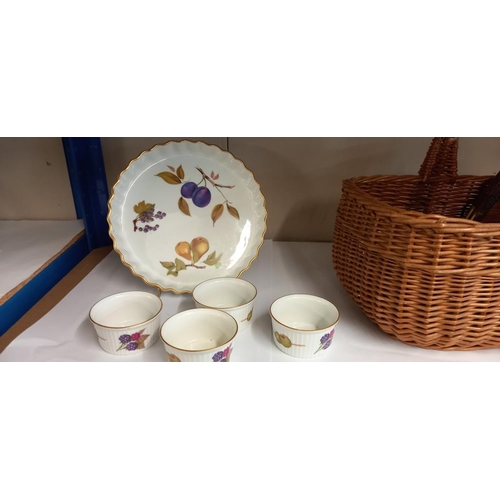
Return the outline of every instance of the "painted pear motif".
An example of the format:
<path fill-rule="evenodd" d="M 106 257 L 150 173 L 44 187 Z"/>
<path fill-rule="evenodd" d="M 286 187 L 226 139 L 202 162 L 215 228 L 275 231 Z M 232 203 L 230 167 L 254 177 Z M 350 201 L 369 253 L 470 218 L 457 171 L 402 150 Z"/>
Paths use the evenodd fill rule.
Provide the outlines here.
<path fill-rule="evenodd" d="M 168 270 L 167 275 L 178 276 L 179 271 L 184 271 L 188 268 L 204 269 L 208 266 L 213 266 L 218 269 L 221 265 L 220 261 L 222 254 L 217 255 L 214 250 L 203 262 L 199 263 L 200 259 L 207 253 L 210 247 L 208 240 L 204 237 L 200 236 L 195 238 L 189 243 L 186 241 L 179 242 L 175 247 L 175 251 L 181 258 L 186 260 L 187 262 L 175 257 L 175 261 L 160 261 L 161 265 Z"/>
<path fill-rule="evenodd" d="M 191 248 L 193 256 L 193 262 L 196 263 L 200 260 L 202 256 L 206 254 L 209 249 L 209 241 L 205 238 L 200 236 L 193 239 L 191 243 Z"/>
<path fill-rule="evenodd" d="M 191 261 L 193 257 L 192 256 L 191 247 L 188 242 L 184 241 L 182 241 L 177 244 L 175 248 L 176 253 L 183 258 L 189 261 Z"/>

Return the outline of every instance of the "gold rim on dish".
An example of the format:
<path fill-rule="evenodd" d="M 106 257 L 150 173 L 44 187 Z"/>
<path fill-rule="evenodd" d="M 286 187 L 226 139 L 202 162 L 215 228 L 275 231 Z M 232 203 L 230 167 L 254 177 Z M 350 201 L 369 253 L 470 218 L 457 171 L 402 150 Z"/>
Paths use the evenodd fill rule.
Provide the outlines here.
<path fill-rule="evenodd" d="M 115 194 L 115 188 L 119 183 L 123 174 L 131 167 L 132 163 L 138 160 L 143 155 L 154 150 L 155 148 L 167 145 L 171 143 L 182 144 L 180 143 L 200 144 L 217 149 L 232 156 L 235 160 L 240 162 L 247 171 L 251 174 L 260 194 L 263 200 L 262 208 L 264 212 L 263 225 L 263 229 L 261 237 L 261 241 L 256 250 L 255 254 L 250 260 L 246 268 L 240 271 L 236 278 L 238 278 L 251 267 L 252 264 L 259 255 L 264 241 L 265 234 L 267 230 L 267 218 L 268 216 L 266 204 L 266 199 L 262 191 L 260 183 L 256 180 L 254 172 L 239 158 L 235 156 L 232 152 L 223 149 L 218 146 L 201 140 L 195 141 L 185 139 L 180 141 L 170 140 L 164 143 L 157 144 L 149 149 L 143 151 L 135 158 L 129 161 L 128 165 L 120 174 L 112 189 L 112 192 L 107 205 L 108 207 L 107 220 L 109 228 L 108 233 L 113 242 L 113 250 L 119 254 L 122 263 L 131 271 L 133 275 L 139 278 L 149 286 L 156 287 L 160 290 L 166 292 L 172 292 L 177 295 L 186 294 L 192 294 L 191 290 L 183 290 L 179 291 L 170 287 L 164 287 L 157 283 L 153 283 L 143 276 L 135 271 L 132 265 L 127 262 L 122 252 L 117 247 L 117 243 L 113 233 L 112 223 L 110 218 L 111 214 L 111 204 Z"/>

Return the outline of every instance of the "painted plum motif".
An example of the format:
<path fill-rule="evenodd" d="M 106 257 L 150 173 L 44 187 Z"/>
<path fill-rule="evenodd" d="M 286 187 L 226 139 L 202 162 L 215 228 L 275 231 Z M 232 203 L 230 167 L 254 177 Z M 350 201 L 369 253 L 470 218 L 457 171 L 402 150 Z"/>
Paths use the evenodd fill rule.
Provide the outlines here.
<path fill-rule="evenodd" d="M 222 203 L 218 203 L 212 208 L 211 217 L 214 226 L 217 221 L 223 214 L 226 211 L 233 217 L 239 220 L 239 212 L 224 194 L 221 189 L 233 189 L 234 185 L 225 185 L 215 182 L 219 179 L 219 175 L 213 171 L 208 176 L 200 166 L 195 168 L 201 175 L 201 180 L 197 183 L 191 180 L 185 181 L 185 173 L 181 164 L 178 167 L 168 166 L 169 171 L 161 172 L 155 175 L 163 179 L 167 184 L 174 185 L 181 185 L 180 193 L 181 195 L 178 201 L 178 206 L 180 211 L 187 216 L 191 216 L 191 210 L 188 201 L 189 199 L 195 207 L 204 208 L 208 206 L 212 200 L 212 193 L 211 189 L 215 189 L 223 198 Z"/>

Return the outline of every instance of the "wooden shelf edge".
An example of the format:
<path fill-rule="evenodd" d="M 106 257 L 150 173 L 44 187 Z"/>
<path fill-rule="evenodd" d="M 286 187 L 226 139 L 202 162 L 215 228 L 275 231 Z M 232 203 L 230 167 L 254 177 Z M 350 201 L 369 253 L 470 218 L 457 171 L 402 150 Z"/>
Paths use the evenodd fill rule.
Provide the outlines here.
<path fill-rule="evenodd" d="M 76 285 L 100 263 L 112 250 L 112 246 L 107 246 L 93 250 L 85 257 L 32 307 L 13 325 L 0 337 L 0 354 L 19 335 L 39 320 L 64 298 Z"/>

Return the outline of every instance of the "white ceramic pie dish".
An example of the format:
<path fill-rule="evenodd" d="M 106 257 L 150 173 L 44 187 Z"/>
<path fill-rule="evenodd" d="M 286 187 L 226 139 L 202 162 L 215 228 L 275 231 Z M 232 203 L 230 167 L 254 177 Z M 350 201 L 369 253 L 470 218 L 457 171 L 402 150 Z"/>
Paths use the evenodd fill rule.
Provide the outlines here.
<path fill-rule="evenodd" d="M 216 277 L 238 277 L 250 267 L 264 241 L 267 215 L 264 196 L 251 171 L 247 169 L 243 162 L 217 146 L 184 140 L 155 146 L 130 162 L 115 185 L 108 205 L 109 234 L 122 261 L 134 274 L 150 285 L 177 293 L 190 293 L 198 283 Z"/>

